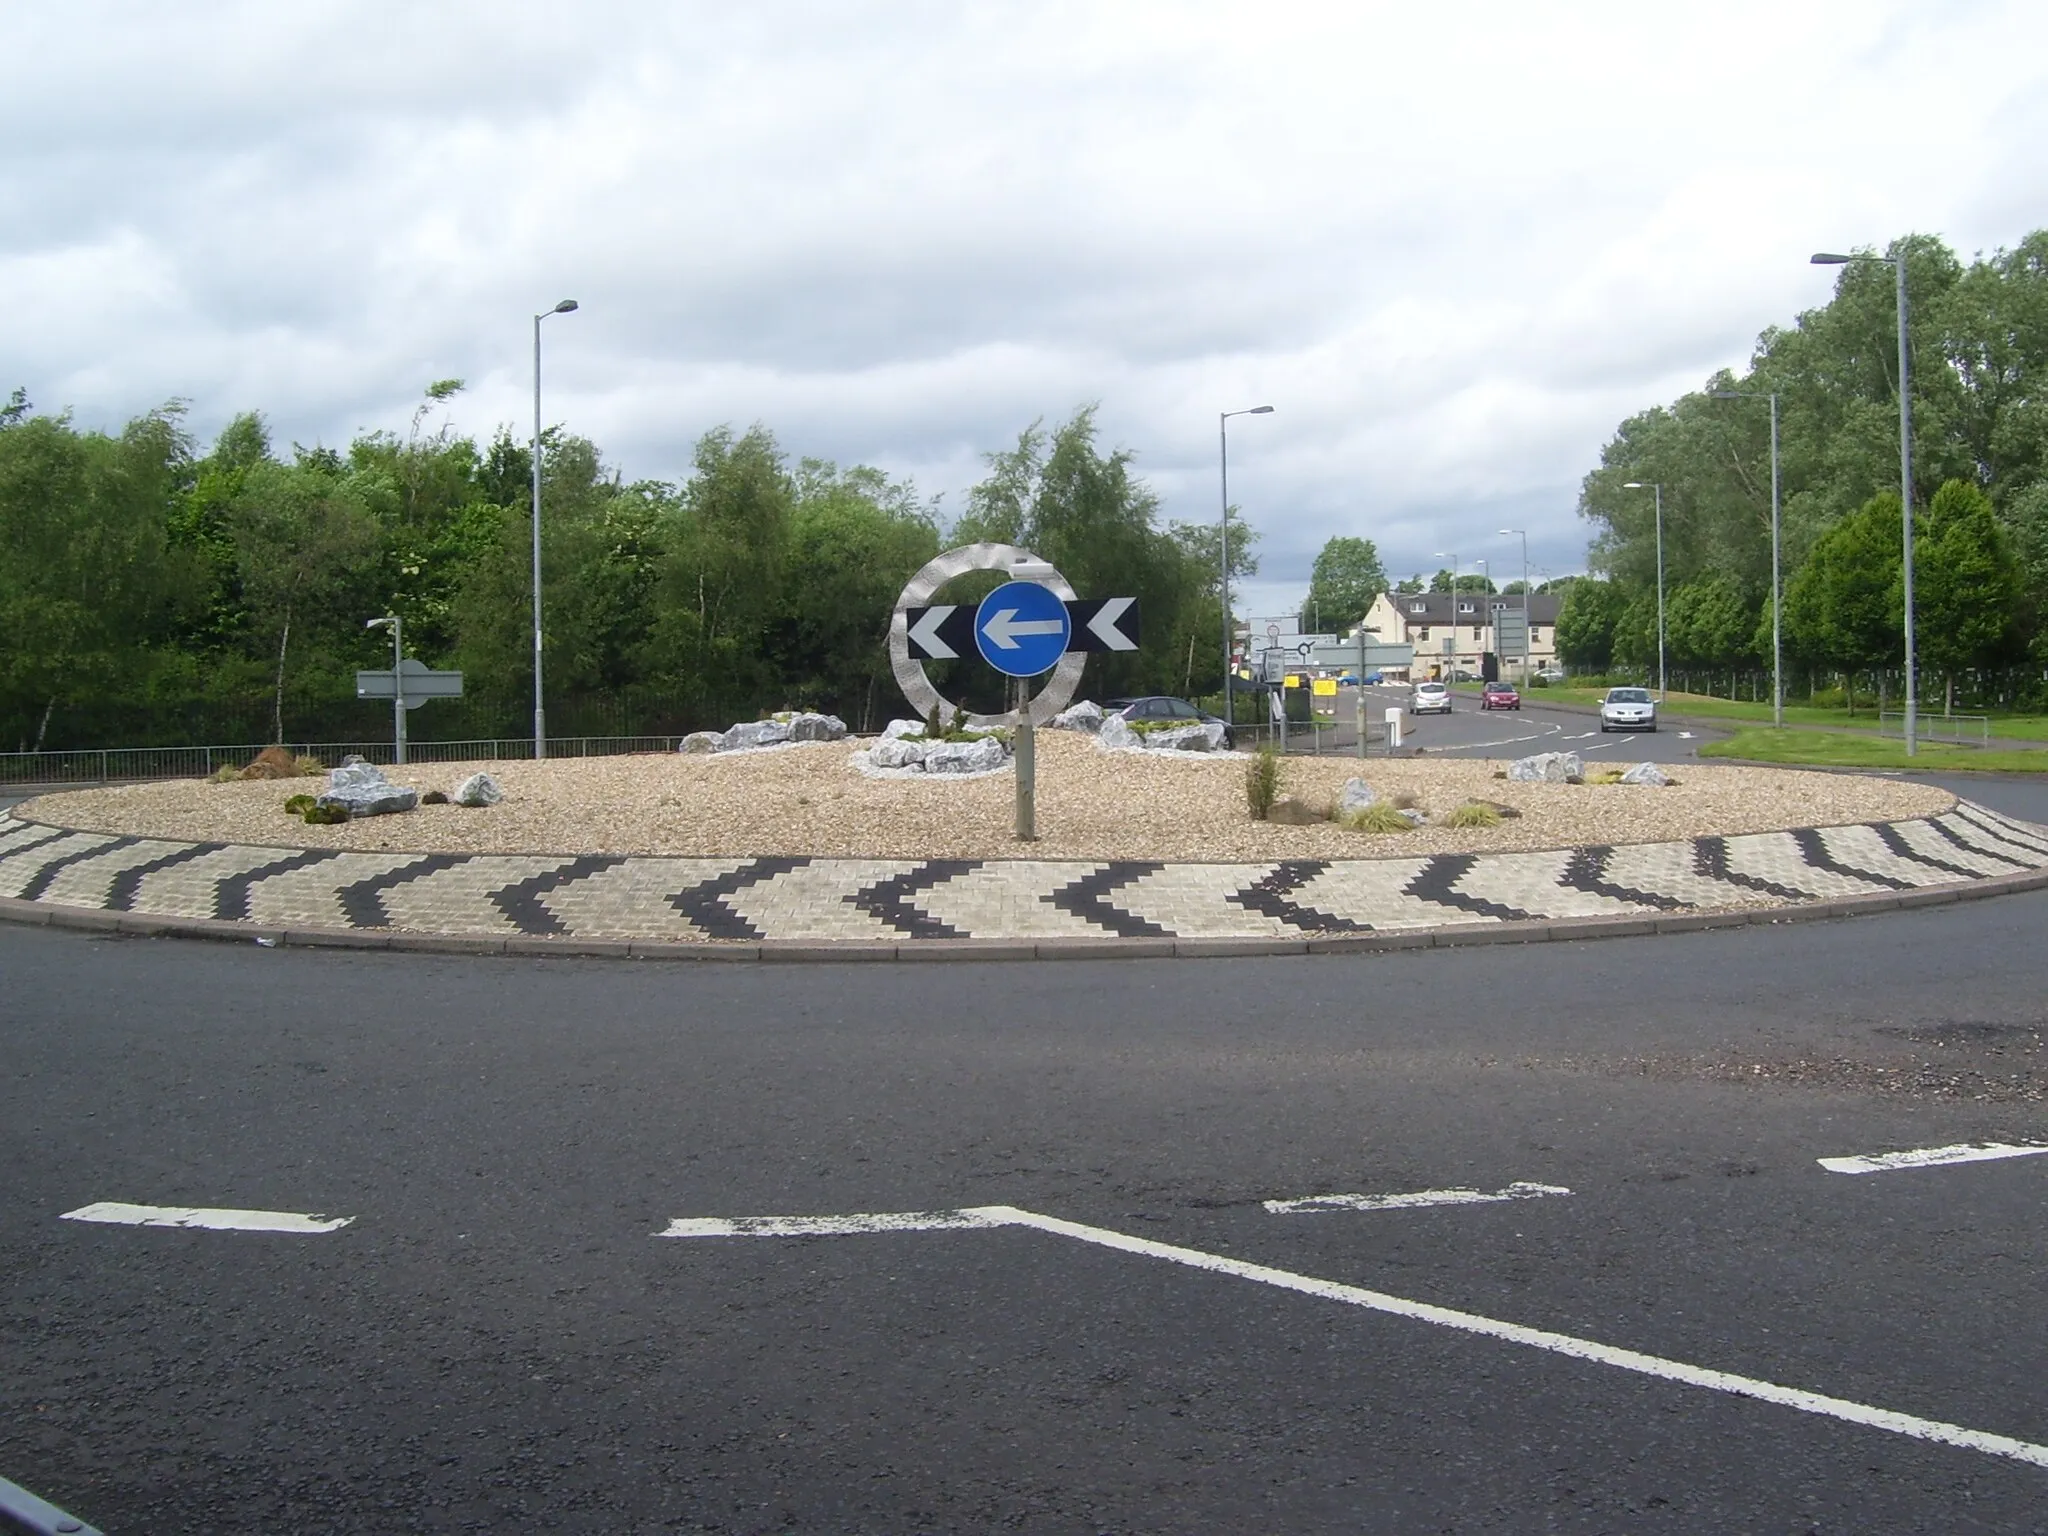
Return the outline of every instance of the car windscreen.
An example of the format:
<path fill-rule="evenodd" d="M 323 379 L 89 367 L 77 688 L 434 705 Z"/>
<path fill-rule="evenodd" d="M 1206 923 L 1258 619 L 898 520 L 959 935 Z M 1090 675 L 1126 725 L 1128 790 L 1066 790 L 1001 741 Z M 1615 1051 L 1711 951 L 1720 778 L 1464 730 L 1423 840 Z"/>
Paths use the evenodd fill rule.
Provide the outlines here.
<path fill-rule="evenodd" d="M 1616 703 L 1646 704 L 1652 702 L 1647 690 L 1635 688 L 1619 688 L 1610 691 L 1608 702 Z"/>

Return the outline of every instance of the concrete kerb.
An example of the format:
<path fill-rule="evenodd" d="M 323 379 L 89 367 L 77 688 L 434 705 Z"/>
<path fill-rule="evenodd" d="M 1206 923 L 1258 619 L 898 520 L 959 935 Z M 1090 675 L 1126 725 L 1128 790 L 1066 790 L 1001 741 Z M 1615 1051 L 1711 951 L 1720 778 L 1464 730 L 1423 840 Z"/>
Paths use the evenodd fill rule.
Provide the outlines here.
<path fill-rule="evenodd" d="M 0 922 L 130 937 L 195 939 L 302 948 L 550 958 L 628 959 L 702 962 L 865 963 L 897 960 L 948 961 L 1199 958 L 1390 953 L 1408 950 L 1625 938 L 1829 920 L 2048 890 L 2048 870 L 2038 868 L 1947 884 L 1767 907 L 1618 916 L 1463 923 L 1431 928 L 1266 938 L 938 939 L 903 942 L 854 940 L 666 941 L 297 927 L 280 928 L 228 920 L 188 918 L 67 906 L 0 897 Z"/>

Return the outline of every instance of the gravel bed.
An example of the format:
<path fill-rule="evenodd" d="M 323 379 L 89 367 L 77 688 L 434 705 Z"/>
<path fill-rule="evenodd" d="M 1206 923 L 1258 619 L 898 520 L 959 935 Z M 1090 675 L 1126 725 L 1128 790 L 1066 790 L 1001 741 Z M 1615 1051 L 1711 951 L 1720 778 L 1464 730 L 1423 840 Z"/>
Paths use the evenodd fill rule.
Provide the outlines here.
<path fill-rule="evenodd" d="M 481 767 L 505 790 L 504 803 L 487 809 L 436 806 L 334 826 L 309 826 L 281 810 L 287 795 L 320 790 L 318 779 L 227 783 L 187 780 L 56 793 L 28 801 L 18 811 L 27 818 L 79 829 L 200 841 L 453 853 L 595 853 L 733 856 L 1048 858 L 1242 862 L 1524 851 L 1596 843 L 1628 843 L 1921 816 L 1947 809 L 1956 797 L 1938 788 L 1878 777 L 1686 763 L 1667 769 L 1680 782 L 1667 788 L 1508 783 L 1490 760 L 1293 758 L 1283 762 L 1281 793 L 1326 804 L 1356 772 L 1385 795 L 1408 792 L 1434 817 L 1473 797 L 1510 805 L 1524 814 L 1491 829 L 1426 828 L 1403 834 L 1353 833 L 1328 824 L 1298 828 L 1253 822 L 1246 809 L 1242 755 L 1102 753 L 1088 737 L 1046 731 L 1038 741 L 1037 843 L 1014 840 L 1014 778 L 1009 772 L 966 780 L 863 778 L 849 761 L 856 742 L 806 744 L 784 750 L 728 755 L 671 754 L 459 764 L 421 764 L 388 770 L 395 782 L 444 793 Z"/>

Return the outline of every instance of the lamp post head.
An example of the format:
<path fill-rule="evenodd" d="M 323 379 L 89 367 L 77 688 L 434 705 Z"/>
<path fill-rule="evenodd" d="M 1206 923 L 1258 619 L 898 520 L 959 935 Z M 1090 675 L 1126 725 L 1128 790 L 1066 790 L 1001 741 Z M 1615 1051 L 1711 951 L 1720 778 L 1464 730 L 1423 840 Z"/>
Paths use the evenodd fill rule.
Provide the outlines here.
<path fill-rule="evenodd" d="M 371 629 L 389 626 L 395 622 L 393 615 L 367 620 L 364 628 Z"/>
<path fill-rule="evenodd" d="M 552 309 L 551 313 L 568 313 L 576 311 L 580 306 L 575 299 L 563 299 Z"/>
<path fill-rule="evenodd" d="M 1275 408 L 1269 404 L 1249 409 L 1245 414 L 1269 414 L 1273 413 Z"/>
<path fill-rule="evenodd" d="M 1849 263 L 1857 258 L 1847 254 L 1822 252 L 1813 254 L 1810 258 L 1810 264 L 1819 265 L 1836 265 Z"/>
<path fill-rule="evenodd" d="M 1632 489 L 1658 489 L 1660 487 L 1652 483 L 1631 481 L 1624 483 L 1623 488 Z"/>

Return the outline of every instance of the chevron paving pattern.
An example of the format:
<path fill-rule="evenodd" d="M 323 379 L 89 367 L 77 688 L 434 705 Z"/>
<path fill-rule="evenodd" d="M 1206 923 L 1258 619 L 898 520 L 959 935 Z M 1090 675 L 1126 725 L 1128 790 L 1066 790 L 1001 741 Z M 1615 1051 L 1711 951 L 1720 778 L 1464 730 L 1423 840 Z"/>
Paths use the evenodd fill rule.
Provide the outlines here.
<path fill-rule="evenodd" d="M 1951 812 L 1916 820 L 1541 852 L 1224 864 L 1003 860 L 887 860 L 363 853 L 200 843 L 74 831 L 0 815 L 0 896 L 70 908 L 320 929 L 673 941 L 847 940 L 896 943 L 928 939 L 1273 938 L 1395 932 L 1474 923 L 1638 915 L 1814 902 L 1969 881 L 2048 868 L 2048 830 L 1961 801 Z"/>

